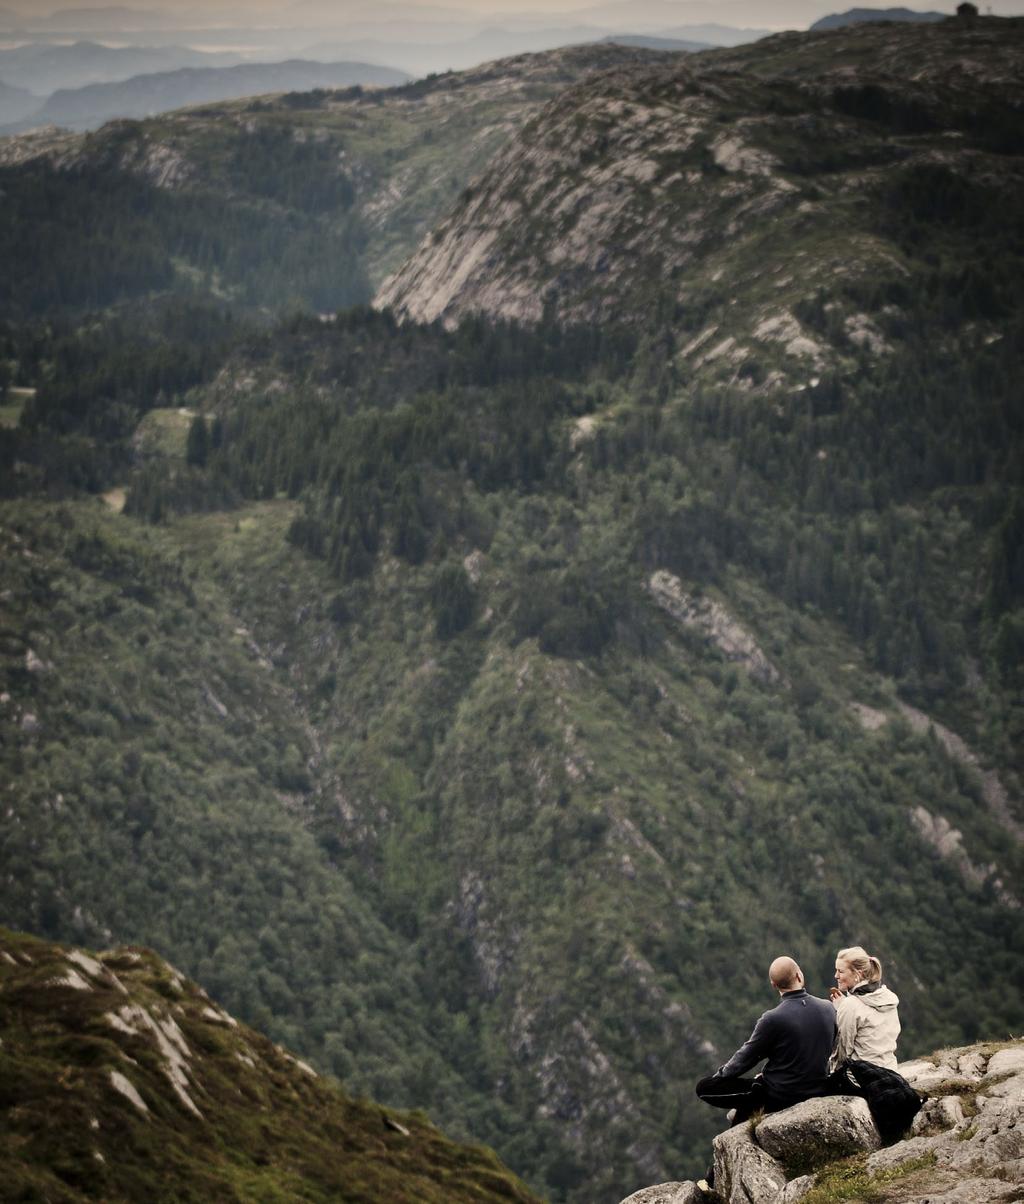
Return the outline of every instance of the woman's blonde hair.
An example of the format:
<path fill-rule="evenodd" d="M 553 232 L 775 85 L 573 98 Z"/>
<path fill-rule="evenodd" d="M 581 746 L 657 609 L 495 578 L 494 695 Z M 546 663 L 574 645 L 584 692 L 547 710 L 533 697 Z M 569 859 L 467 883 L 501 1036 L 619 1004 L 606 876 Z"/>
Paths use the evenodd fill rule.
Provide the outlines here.
<path fill-rule="evenodd" d="M 882 965 L 878 958 L 868 954 L 860 945 L 840 950 L 837 954 L 837 959 L 845 962 L 866 981 L 870 983 L 880 982 L 882 977 Z"/>

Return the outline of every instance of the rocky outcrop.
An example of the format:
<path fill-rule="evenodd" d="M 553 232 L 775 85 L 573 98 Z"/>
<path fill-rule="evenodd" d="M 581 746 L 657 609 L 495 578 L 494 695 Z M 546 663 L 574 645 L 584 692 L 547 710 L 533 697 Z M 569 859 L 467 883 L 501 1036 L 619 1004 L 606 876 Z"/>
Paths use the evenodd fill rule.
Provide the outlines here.
<path fill-rule="evenodd" d="M 628 1197 L 622 1204 L 699 1204 L 707 1199 L 706 1195 L 692 1180 L 682 1182 L 668 1182 L 656 1186 L 644 1188 Z"/>
<path fill-rule="evenodd" d="M 714 1141 L 714 1169 L 716 1190 L 721 1199 L 729 1204 L 755 1204 L 758 1200 L 774 1201 L 786 1185 L 786 1174 L 782 1165 L 760 1146 L 754 1135 L 752 1121 L 721 1133 Z"/>
<path fill-rule="evenodd" d="M 1022 99 L 1012 42 L 1022 33 L 1015 21 L 980 24 L 968 43 L 945 27 L 862 26 L 837 35 L 786 34 L 747 47 L 618 66 L 562 93 L 497 154 L 412 255 L 380 288 L 375 303 L 405 318 L 454 324 L 470 312 L 532 322 L 549 313 L 569 321 L 647 321 L 653 306 L 670 297 L 683 313 L 700 313 L 710 296 L 729 301 L 704 360 L 742 384 L 744 362 L 755 375 L 767 355 L 797 376 L 842 354 L 887 355 L 891 346 L 870 315 L 849 304 L 829 312 L 833 332 L 820 342 L 794 317 L 793 308 L 838 277 L 867 279 L 904 270 L 900 250 L 849 215 L 848 203 L 896 163 L 942 161 L 952 172 L 968 174 L 980 145 L 968 114 Z M 895 153 L 890 141 L 900 122 L 864 124 L 866 98 L 874 96 L 893 114 L 913 112 L 932 133 Z M 797 93 L 815 98 L 815 108 L 795 117 L 790 107 Z M 752 278 L 762 282 L 754 304 L 743 303 Z M 770 241 L 760 236 L 764 218 L 773 226 Z"/>
<path fill-rule="evenodd" d="M 754 676 L 768 682 L 778 681 L 780 675 L 749 632 L 732 616 L 722 604 L 710 598 L 687 593 L 678 578 L 663 569 L 652 573 L 647 582 L 647 590 L 658 605 L 681 624 L 697 631 L 718 648 L 729 661 L 739 663 Z"/>
<path fill-rule="evenodd" d="M 798 1200 L 870 1199 L 878 1204 L 1005 1204 L 1024 1198 L 1024 1041 L 949 1050 L 899 1067 L 905 1078 L 921 1092 L 932 1092 L 905 1139 L 884 1148 L 863 1099 L 843 1096 L 813 1100 L 727 1130 L 714 1139 L 715 1189 L 704 1189 L 691 1181 L 666 1183 L 636 1192 L 621 1204 L 794 1204 Z M 842 1183 L 844 1195 L 831 1194 L 831 1185 Z"/>
<path fill-rule="evenodd" d="M 743 215 L 795 206 L 795 188 L 777 173 L 775 159 L 760 146 L 761 134 L 740 120 L 722 130 L 712 115 L 721 107 L 713 90 L 705 90 L 679 56 L 664 56 L 658 61 L 620 66 L 568 91 L 549 104 L 464 192 L 449 217 L 429 234 L 414 254 L 380 289 L 375 304 L 392 307 L 401 317 L 454 324 L 468 312 L 536 322 L 550 306 L 565 320 L 600 320 L 621 316 L 625 298 L 650 285 L 651 275 L 682 279 L 684 270 L 721 236 L 720 222 L 709 222 L 709 213 L 720 208 L 721 218 L 741 229 Z"/>

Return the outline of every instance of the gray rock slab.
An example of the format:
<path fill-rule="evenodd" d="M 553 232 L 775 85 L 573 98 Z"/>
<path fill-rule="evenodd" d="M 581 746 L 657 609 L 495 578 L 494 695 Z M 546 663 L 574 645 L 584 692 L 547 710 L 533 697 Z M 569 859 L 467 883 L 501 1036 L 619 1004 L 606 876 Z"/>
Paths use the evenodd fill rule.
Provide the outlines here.
<path fill-rule="evenodd" d="M 995 1082 L 988 1086 L 989 1079 L 996 1076 L 987 1076 L 983 1088 L 983 1095 L 993 1099 L 1000 1099 L 1012 1102 L 1016 1104 L 1024 1104 L 1024 1072 L 1000 1082 Z"/>
<path fill-rule="evenodd" d="M 939 1194 L 929 1193 L 920 1204 L 999 1204 L 1019 1198 L 1019 1188 L 1001 1180 L 989 1178 L 962 1179 L 950 1191 Z"/>
<path fill-rule="evenodd" d="M 965 1116 L 960 1098 L 956 1096 L 942 1096 L 928 1100 L 914 1119 L 911 1129 L 911 1136 L 923 1136 L 930 1130 L 948 1130 L 963 1122 Z"/>
<path fill-rule="evenodd" d="M 804 1175 L 790 1181 L 774 1199 L 771 1204 L 796 1204 L 806 1196 L 814 1187 L 816 1180 L 814 1175 Z"/>
<path fill-rule="evenodd" d="M 781 1163 L 788 1166 L 832 1161 L 858 1152 L 878 1150 L 881 1141 L 867 1105 L 862 1098 L 850 1096 L 834 1096 L 810 1100 L 765 1117 L 757 1126 L 756 1139 L 759 1145 Z"/>
<path fill-rule="evenodd" d="M 898 1065 L 898 1072 L 918 1090 L 928 1091 L 948 1081 L 962 1078 L 954 1066 L 944 1063 L 937 1065 L 928 1060 L 923 1059 Z"/>
<path fill-rule="evenodd" d="M 959 1077 L 972 1081 L 978 1080 L 985 1074 L 985 1058 L 977 1049 L 961 1055 L 957 1058 L 957 1072 Z"/>
<path fill-rule="evenodd" d="M 1015 1047 L 998 1051 L 987 1062 L 986 1077 L 1007 1074 L 1024 1074 L 1024 1046 Z"/>
<path fill-rule="evenodd" d="M 692 1180 L 681 1182 L 668 1182 L 658 1185 L 643 1188 L 623 1200 L 619 1204 L 700 1204 L 708 1198 L 696 1185 Z"/>
<path fill-rule="evenodd" d="M 870 1155 L 867 1161 L 868 1170 L 873 1173 L 898 1167 L 904 1163 L 920 1157 L 927 1153 L 935 1152 L 938 1146 L 951 1140 L 946 1134 L 924 1137 L 914 1137 L 901 1141 L 893 1146 L 877 1150 Z"/>
<path fill-rule="evenodd" d="M 1018 1109 L 992 1113 L 984 1113 L 975 1120 L 972 1134 L 968 1139 L 947 1141 L 936 1151 L 940 1164 L 958 1171 L 990 1174 L 998 1169 L 1000 1175 L 1024 1158 L 1024 1117 Z"/>
<path fill-rule="evenodd" d="M 756 1143 L 751 1132 L 751 1123 L 747 1122 L 718 1135 L 714 1140 L 715 1189 L 726 1204 L 769 1204 L 786 1185 L 786 1175 L 781 1165 L 765 1150 Z"/>

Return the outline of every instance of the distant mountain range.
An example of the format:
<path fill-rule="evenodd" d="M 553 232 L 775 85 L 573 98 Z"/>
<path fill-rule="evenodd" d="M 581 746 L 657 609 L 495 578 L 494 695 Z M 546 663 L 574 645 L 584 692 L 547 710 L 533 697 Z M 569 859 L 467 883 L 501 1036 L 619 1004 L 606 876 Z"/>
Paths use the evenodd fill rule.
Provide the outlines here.
<path fill-rule="evenodd" d="M 27 89 L 38 98 L 46 97 L 57 89 L 73 89 L 92 84 L 112 83 L 147 73 L 172 71 L 188 67 L 217 67 L 232 66 L 242 62 L 241 56 L 233 52 L 208 53 L 181 46 L 157 47 L 112 47 L 81 39 L 71 44 L 57 45 L 44 42 L 34 42 L 8 49 L 0 49 L 0 80 L 10 85 Z"/>
<path fill-rule="evenodd" d="M 485 62 L 520 54 L 540 52 L 568 46 L 610 42 L 656 49 L 696 51 L 709 48 L 713 43 L 686 39 L 669 34 L 659 35 L 627 30 L 610 34 L 593 25 L 575 25 L 555 29 L 515 30 L 495 27 L 483 30 L 471 38 L 437 43 L 422 41 L 395 42 L 374 38 L 339 41 L 309 48 L 309 52 L 325 58 L 346 57 L 375 62 L 384 62 L 418 75 L 451 70 L 464 70 Z"/>
<path fill-rule="evenodd" d="M 163 27 L 175 23 L 175 17 L 170 11 L 148 10 L 119 5 L 109 5 L 80 8 L 63 8 L 52 11 L 45 16 L 32 15 L 28 21 L 23 23 L 39 29 L 51 28 L 61 30 L 72 28 L 79 30 L 91 29 L 107 31 L 134 30 Z"/>
<path fill-rule="evenodd" d="M 945 19 L 952 14 L 933 11 L 923 12 L 902 7 L 881 9 L 869 8 L 853 8 L 842 13 L 828 15 L 810 25 L 810 31 L 817 31 L 835 29 L 855 24 L 877 21 L 898 22 L 929 23 Z"/>
<path fill-rule="evenodd" d="M 659 37 L 654 35 L 634 34 L 626 34 L 618 35 L 614 34 L 604 37 L 601 42 L 671 52 L 683 51 L 688 52 L 695 52 L 710 48 L 708 44 L 681 40 L 667 37 Z"/>
<path fill-rule="evenodd" d="M 42 105 L 13 125 L 6 133 L 49 124 L 85 131 L 114 118 L 138 118 L 191 105 L 260 94 L 365 85 L 388 87 L 406 82 L 409 78 L 404 72 L 389 68 L 353 62 L 324 63 L 292 60 L 274 64 L 246 64 L 225 68 L 193 68 L 139 75 L 123 82 L 91 85 L 82 88 L 58 90 Z"/>
<path fill-rule="evenodd" d="M 27 90 L 22 88 L 11 86 L 0 81 L 0 125 L 18 121 L 38 107 L 39 99 Z"/>

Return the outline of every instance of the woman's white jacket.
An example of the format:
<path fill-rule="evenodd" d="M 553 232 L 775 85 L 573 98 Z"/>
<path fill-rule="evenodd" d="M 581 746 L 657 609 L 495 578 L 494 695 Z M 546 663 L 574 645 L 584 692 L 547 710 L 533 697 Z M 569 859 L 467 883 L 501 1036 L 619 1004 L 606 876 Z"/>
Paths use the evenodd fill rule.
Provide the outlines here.
<path fill-rule="evenodd" d="M 898 1015 L 899 998 L 883 984 L 863 984 L 836 1000 L 837 1040 L 832 1062 L 834 1067 L 849 1059 L 858 1059 L 893 1070 L 898 1066 L 895 1051 L 901 1027 Z"/>

